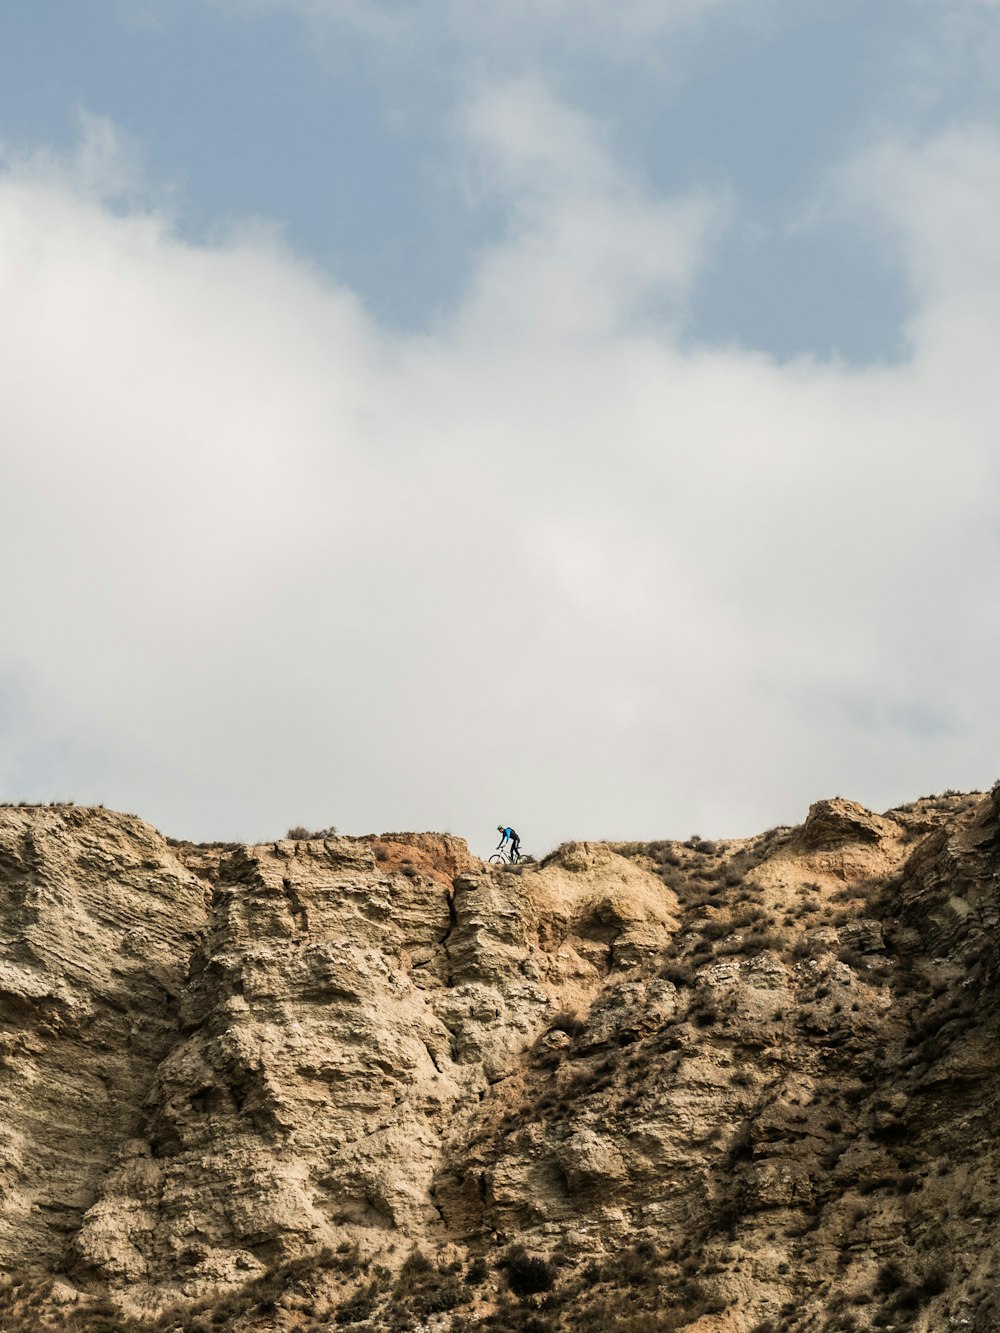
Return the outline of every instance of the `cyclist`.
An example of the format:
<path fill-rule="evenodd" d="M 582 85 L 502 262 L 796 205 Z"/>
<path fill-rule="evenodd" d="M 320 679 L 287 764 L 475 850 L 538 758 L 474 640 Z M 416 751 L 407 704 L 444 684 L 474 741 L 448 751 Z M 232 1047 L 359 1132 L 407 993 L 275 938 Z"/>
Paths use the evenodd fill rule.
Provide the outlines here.
<path fill-rule="evenodd" d="M 512 863 L 516 863 L 519 856 L 520 840 L 516 832 L 512 828 L 499 824 L 496 829 L 502 834 L 501 840 L 496 850 L 501 852 L 509 842 L 510 846 L 510 858 Z"/>

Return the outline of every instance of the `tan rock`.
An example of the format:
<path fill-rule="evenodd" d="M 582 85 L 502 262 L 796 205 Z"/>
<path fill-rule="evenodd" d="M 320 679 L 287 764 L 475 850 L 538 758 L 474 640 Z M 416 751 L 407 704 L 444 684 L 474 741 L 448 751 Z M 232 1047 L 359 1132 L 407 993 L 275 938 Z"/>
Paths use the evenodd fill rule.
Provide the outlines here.
<path fill-rule="evenodd" d="M 931 1333 L 967 1317 L 988 1329 L 1000 1152 L 994 1123 L 1000 798 L 930 798 L 881 817 L 841 799 L 814 804 L 803 827 L 718 844 L 567 845 L 540 865 L 491 870 L 450 835 L 409 834 L 288 840 L 247 848 L 171 846 L 137 819 L 64 807 L 0 811 L 0 1186 L 1 1327 L 52 1326 L 108 1302 L 134 1315 L 200 1300 L 217 1301 L 218 1327 L 288 1329 L 336 1327 L 339 1304 L 368 1290 L 368 1328 L 392 1327 L 391 1302 L 432 1333 L 486 1318 L 506 1292 L 505 1246 L 519 1241 L 552 1265 L 551 1317 L 561 1329 L 608 1327 L 626 1310 L 712 1333 L 819 1327 L 839 1309 L 854 1311 L 858 1327 L 893 1317 L 892 1290 L 918 1292 L 910 1328 Z M 464 1284 L 462 1270 L 478 1254 L 488 1258 L 483 1285 Z M 395 1272 L 415 1245 L 428 1257 L 400 1279 Z"/>

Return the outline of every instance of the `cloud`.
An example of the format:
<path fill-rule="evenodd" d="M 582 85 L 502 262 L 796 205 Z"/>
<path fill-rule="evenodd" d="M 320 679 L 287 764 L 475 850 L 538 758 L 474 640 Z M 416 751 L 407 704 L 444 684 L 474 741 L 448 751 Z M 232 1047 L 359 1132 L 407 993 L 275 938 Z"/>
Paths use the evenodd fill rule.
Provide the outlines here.
<path fill-rule="evenodd" d="M 874 803 L 992 779 L 998 740 L 992 674 L 1000 629 L 990 588 L 998 566 L 992 372 L 998 349 L 995 225 L 1000 142 L 982 129 L 873 150 L 837 179 L 844 201 L 880 216 L 908 264 L 920 303 L 907 364 L 861 370 L 804 359 L 781 366 L 745 350 L 686 347 L 680 337 L 686 295 L 730 203 L 703 195 L 659 199 L 611 162 L 596 126 L 527 81 L 484 92 L 464 122 L 482 188 L 494 190 L 507 225 L 481 257 L 460 308 L 433 333 L 401 336 L 378 326 L 355 297 L 257 230 L 201 246 L 184 242 L 156 203 L 132 202 L 102 196 L 81 163 L 117 161 L 105 126 L 93 126 L 76 163 L 19 160 L 0 174 L 0 439 L 0 548 L 6 573 L 0 680 L 18 707 L 15 754 L 35 756 L 4 771 L 13 796 L 69 794 L 134 808 L 175 834 L 266 837 L 300 820 L 361 831 L 387 826 L 446 827 L 477 837 L 504 817 L 536 852 L 559 837 L 730 833 L 802 816 L 804 801 L 838 790 Z"/>
<path fill-rule="evenodd" d="M 141 144 L 107 119 L 80 108 L 75 117 L 78 128 L 78 142 L 74 152 L 65 152 L 43 147 L 24 153 L 0 140 L 0 168 L 13 178 L 29 178 L 39 184 L 46 183 L 57 187 L 72 188 L 76 194 L 109 204 L 128 206 L 133 208 L 168 204 L 171 192 L 168 186 L 152 177 L 147 170 Z"/>
<path fill-rule="evenodd" d="M 704 244 L 724 218 L 725 201 L 696 193 L 663 203 L 645 194 L 616 170 L 592 123 L 557 103 L 537 80 L 520 78 L 477 97 L 470 107 L 467 127 L 481 178 L 503 197 L 510 219 L 506 242 L 483 256 L 460 318 L 465 333 L 531 341 L 566 335 L 576 340 L 618 329 L 652 307 L 661 323 L 667 311 L 679 316 Z"/>
<path fill-rule="evenodd" d="M 958 311 L 964 320 L 980 310 L 989 331 L 993 325 L 993 315 L 1000 292 L 1000 247 L 984 224 L 987 211 L 1000 205 L 1000 162 L 996 132 L 981 125 L 948 130 L 925 144 L 896 139 L 884 141 L 854 161 L 843 174 L 844 194 L 866 209 L 885 227 L 900 250 L 918 291 L 923 325 L 940 323 L 949 309 Z M 973 350 L 965 345 L 963 357 Z"/>

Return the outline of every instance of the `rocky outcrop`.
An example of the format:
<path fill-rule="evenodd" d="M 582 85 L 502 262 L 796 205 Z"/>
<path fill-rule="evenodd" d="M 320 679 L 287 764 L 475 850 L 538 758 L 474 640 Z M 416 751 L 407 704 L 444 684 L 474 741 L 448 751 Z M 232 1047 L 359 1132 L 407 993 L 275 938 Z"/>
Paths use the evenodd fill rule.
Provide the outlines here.
<path fill-rule="evenodd" d="M 928 798 L 879 817 L 843 799 L 814 804 L 804 825 L 740 841 L 565 846 L 539 865 L 491 869 L 449 835 L 311 838 L 229 848 L 169 844 L 136 818 L 70 807 L 0 809 L 0 1041 L 0 1269 L 0 1326 L 100 1328 L 112 1312 L 120 1327 L 448 1329 L 693 1329 L 697 1332 L 888 1327 L 991 1329 L 1000 1138 L 994 1128 L 1000 796 Z"/>
<path fill-rule="evenodd" d="M 163 838 L 136 818 L 72 809 L 6 809 L 0 812 L 0 1089 L 0 1253 L 7 1268 L 58 1268 L 98 1191 L 115 1151 L 140 1125 L 144 1101 L 160 1063 L 177 1040 L 179 1006 L 190 956 L 208 918 L 205 886 L 170 855 Z"/>

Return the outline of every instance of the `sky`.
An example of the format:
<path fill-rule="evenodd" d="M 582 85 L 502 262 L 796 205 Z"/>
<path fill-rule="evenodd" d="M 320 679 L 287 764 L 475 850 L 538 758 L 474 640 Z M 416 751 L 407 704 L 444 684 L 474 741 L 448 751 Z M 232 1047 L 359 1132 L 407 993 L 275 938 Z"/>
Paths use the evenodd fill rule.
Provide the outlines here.
<path fill-rule="evenodd" d="M 803 819 L 812 800 L 841 794 L 878 810 L 941 789 L 987 788 L 999 775 L 995 668 L 1000 658 L 997 368 L 1000 340 L 1000 0 L 518 0 L 499 6 L 451 0 L 0 0 L 0 559 L 0 799 L 102 801 L 190 839 L 272 839 L 297 824 L 352 832 L 437 828 L 486 851 L 503 821 L 538 855 L 565 838 L 732 837 Z"/>

